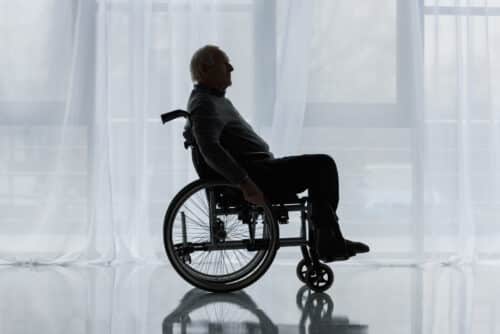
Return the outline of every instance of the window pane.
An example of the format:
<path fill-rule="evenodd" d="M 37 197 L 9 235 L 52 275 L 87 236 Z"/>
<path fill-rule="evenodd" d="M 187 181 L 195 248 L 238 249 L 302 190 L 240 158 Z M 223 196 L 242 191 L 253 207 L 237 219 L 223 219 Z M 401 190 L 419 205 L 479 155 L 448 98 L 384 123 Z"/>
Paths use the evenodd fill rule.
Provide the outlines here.
<path fill-rule="evenodd" d="M 472 120 L 488 120 L 492 118 L 492 110 L 496 110 L 500 105 L 498 94 L 490 94 L 497 91 L 500 86 L 500 63 L 497 59 L 500 52 L 497 41 L 500 37 L 500 18 L 495 16 L 489 17 L 479 16 L 425 15 L 425 78 L 426 106 L 430 120 L 455 120 L 459 114 L 457 110 L 459 101 L 458 97 L 459 93 L 460 73 L 466 74 L 469 82 L 467 97 L 467 104 L 470 111 L 469 116 Z M 467 62 L 462 61 L 466 55 Z M 468 44 L 463 44 L 465 39 Z"/>
<path fill-rule="evenodd" d="M 2 57 L 0 57 L 0 100 L 21 100 L 26 101 L 63 99 L 67 85 L 67 72 L 69 67 L 73 28 L 73 1 L 67 1 L 41 0 L 33 2 L 5 1 L 0 2 L 0 45 L 2 45 Z"/>
<path fill-rule="evenodd" d="M 308 96 L 310 102 L 359 103 L 387 103 L 396 102 L 396 2 L 392 0 L 374 0 L 366 1 L 338 0 L 332 1 L 323 0 L 315 2 L 313 18 L 313 34 L 311 44 L 310 81 Z"/>

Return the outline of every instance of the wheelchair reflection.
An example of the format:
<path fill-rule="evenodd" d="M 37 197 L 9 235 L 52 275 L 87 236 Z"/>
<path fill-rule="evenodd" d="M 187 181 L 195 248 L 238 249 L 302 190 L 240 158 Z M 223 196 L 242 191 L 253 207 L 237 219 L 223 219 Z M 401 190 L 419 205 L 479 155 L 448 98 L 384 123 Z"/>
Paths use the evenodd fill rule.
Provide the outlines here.
<path fill-rule="evenodd" d="M 350 323 L 349 318 L 344 316 L 333 316 L 334 305 L 330 295 L 314 292 L 304 285 L 297 291 L 296 300 L 297 307 L 302 311 L 301 317 L 297 325 L 283 324 L 276 325 L 258 306 L 249 295 L 242 291 L 227 294 L 209 293 L 196 288 L 189 291 L 182 299 L 178 307 L 171 313 L 165 317 L 162 326 L 163 334 L 184 333 L 251 334 L 263 333 L 268 334 L 280 333 L 321 334 L 325 333 L 346 334 L 368 334 L 368 325 L 354 324 Z"/>

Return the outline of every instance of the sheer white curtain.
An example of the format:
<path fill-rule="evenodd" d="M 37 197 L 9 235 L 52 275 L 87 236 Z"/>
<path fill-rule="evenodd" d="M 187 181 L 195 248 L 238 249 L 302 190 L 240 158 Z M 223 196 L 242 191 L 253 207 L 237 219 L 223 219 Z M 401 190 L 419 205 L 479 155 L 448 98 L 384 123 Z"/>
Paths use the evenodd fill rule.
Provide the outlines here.
<path fill-rule="evenodd" d="M 320 0 L 312 2 L 276 0 L 81 0 L 65 1 L 45 0 L 34 3 L 1 2 L 0 40 L 5 51 L 0 57 L 0 192 L 0 260 L 4 262 L 97 262 L 138 260 L 165 261 L 162 242 L 162 222 L 167 205 L 180 188 L 196 177 L 188 153 L 182 146 L 182 120 L 162 126 L 158 115 L 169 110 L 185 107 L 191 88 L 188 66 L 192 52 L 206 43 L 216 44 L 227 51 L 235 68 L 233 83 L 227 96 L 271 145 L 276 154 L 329 153 L 338 163 L 341 180 L 341 199 L 339 213 L 346 236 L 367 241 L 374 251 L 363 259 L 399 261 L 497 259 L 499 254 L 499 113 L 500 57 L 497 42 L 500 32 L 499 1 Z"/>
<path fill-rule="evenodd" d="M 425 248 L 432 254 L 440 253 L 449 254 L 448 258 L 456 258 L 468 261 L 476 259 L 490 259 L 498 260 L 500 251 L 499 243 L 500 233 L 498 226 L 500 219 L 500 125 L 499 121 L 500 111 L 500 48 L 497 42 L 500 37 L 500 1 L 459 0 L 453 1 L 426 1 L 424 8 L 425 38 L 425 108 L 422 113 L 425 132 L 421 141 L 426 148 L 424 168 L 424 200 L 426 232 Z"/>
<path fill-rule="evenodd" d="M 106 115 L 95 115 L 95 57 L 96 5 L 91 1 L 58 1 L 47 0 L 34 3 L 0 2 L 1 21 L 0 38 L 3 53 L 0 57 L 0 88 L 1 162 L 0 259 L 1 263 L 26 262 L 52 263 L 85 260 L 109 260 L 113 259 L 110 208 L 109 176 L 106 172 L 108 146 L 106 140 L 108 132 L 103 121 Z"/>

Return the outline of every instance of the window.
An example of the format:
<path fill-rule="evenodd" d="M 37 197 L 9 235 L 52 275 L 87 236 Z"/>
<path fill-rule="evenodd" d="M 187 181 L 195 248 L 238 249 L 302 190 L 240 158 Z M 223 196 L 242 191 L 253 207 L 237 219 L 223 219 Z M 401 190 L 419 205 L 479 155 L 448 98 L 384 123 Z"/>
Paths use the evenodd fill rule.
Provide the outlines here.
<path fill-rule="evenodd" d="M 405 12 L 396 0 L 376 0 L 362 2 L 343 0 L 319 1 L 314 9 L 311 61 L 309 71 L 309 97 L 305 119 L 305 125 L 310 126 L 330 124 L 335 127 L 360 128 L 367 127 L 402 127 L 409 126 L 410 115 L 401 102 L 404 95 L 402 81 L 406 80 L 408 70 L 405 66 L 404 56 L 405 42 Z"/>
<path fill-rule="evenodd" d="M 496 198 L 495 189 L 498 162 L 495 161 L 495 153 L 498 149 L 498 130 L 500 115 L 500 96 L 494 92 L 500 91 L 500 0 L 431 1 L 424 0 L 425 44 L 425 65 L 426 127 L 430 143 L 436 143 L 428 148 L 429 157 L 427 181 L 430 195 L 433 200 L 429 218 L 450 228 L 456 228 L 461 208 L 461 196 L 467 196 L 470 201 L 471 218 L 475 221 L 476 235 L 489 241 L 498 219 L 498 207 L 495 202 Z M 478 242 L 478 247 L 487 252 L 493 252 L 492 243 Z"/>

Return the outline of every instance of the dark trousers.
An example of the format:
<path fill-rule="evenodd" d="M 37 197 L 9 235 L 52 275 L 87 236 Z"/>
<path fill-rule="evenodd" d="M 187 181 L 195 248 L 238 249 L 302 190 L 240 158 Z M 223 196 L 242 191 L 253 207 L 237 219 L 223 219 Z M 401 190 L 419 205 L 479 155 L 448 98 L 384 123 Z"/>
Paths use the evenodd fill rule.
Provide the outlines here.
<path fill-rule="evenodd" d="M 267 159 L 245 162 L 244 165 L 250 177 L 261 189 L 267 197 L 273 200 L 281 197 L 285 194 L 294 194 L 304 192 L 307 188 L 309 198 L 312 204 L 312 215 L 313 225 L 319 228 L 326 227 L 332 230 L 335 238 L 343 239 L 336 217 L 336 212 L 339 200 L 339 184 L 337 167 L 335 162 L 330 156 L 322 154 L 291 156 L 275 159 Z"/>

